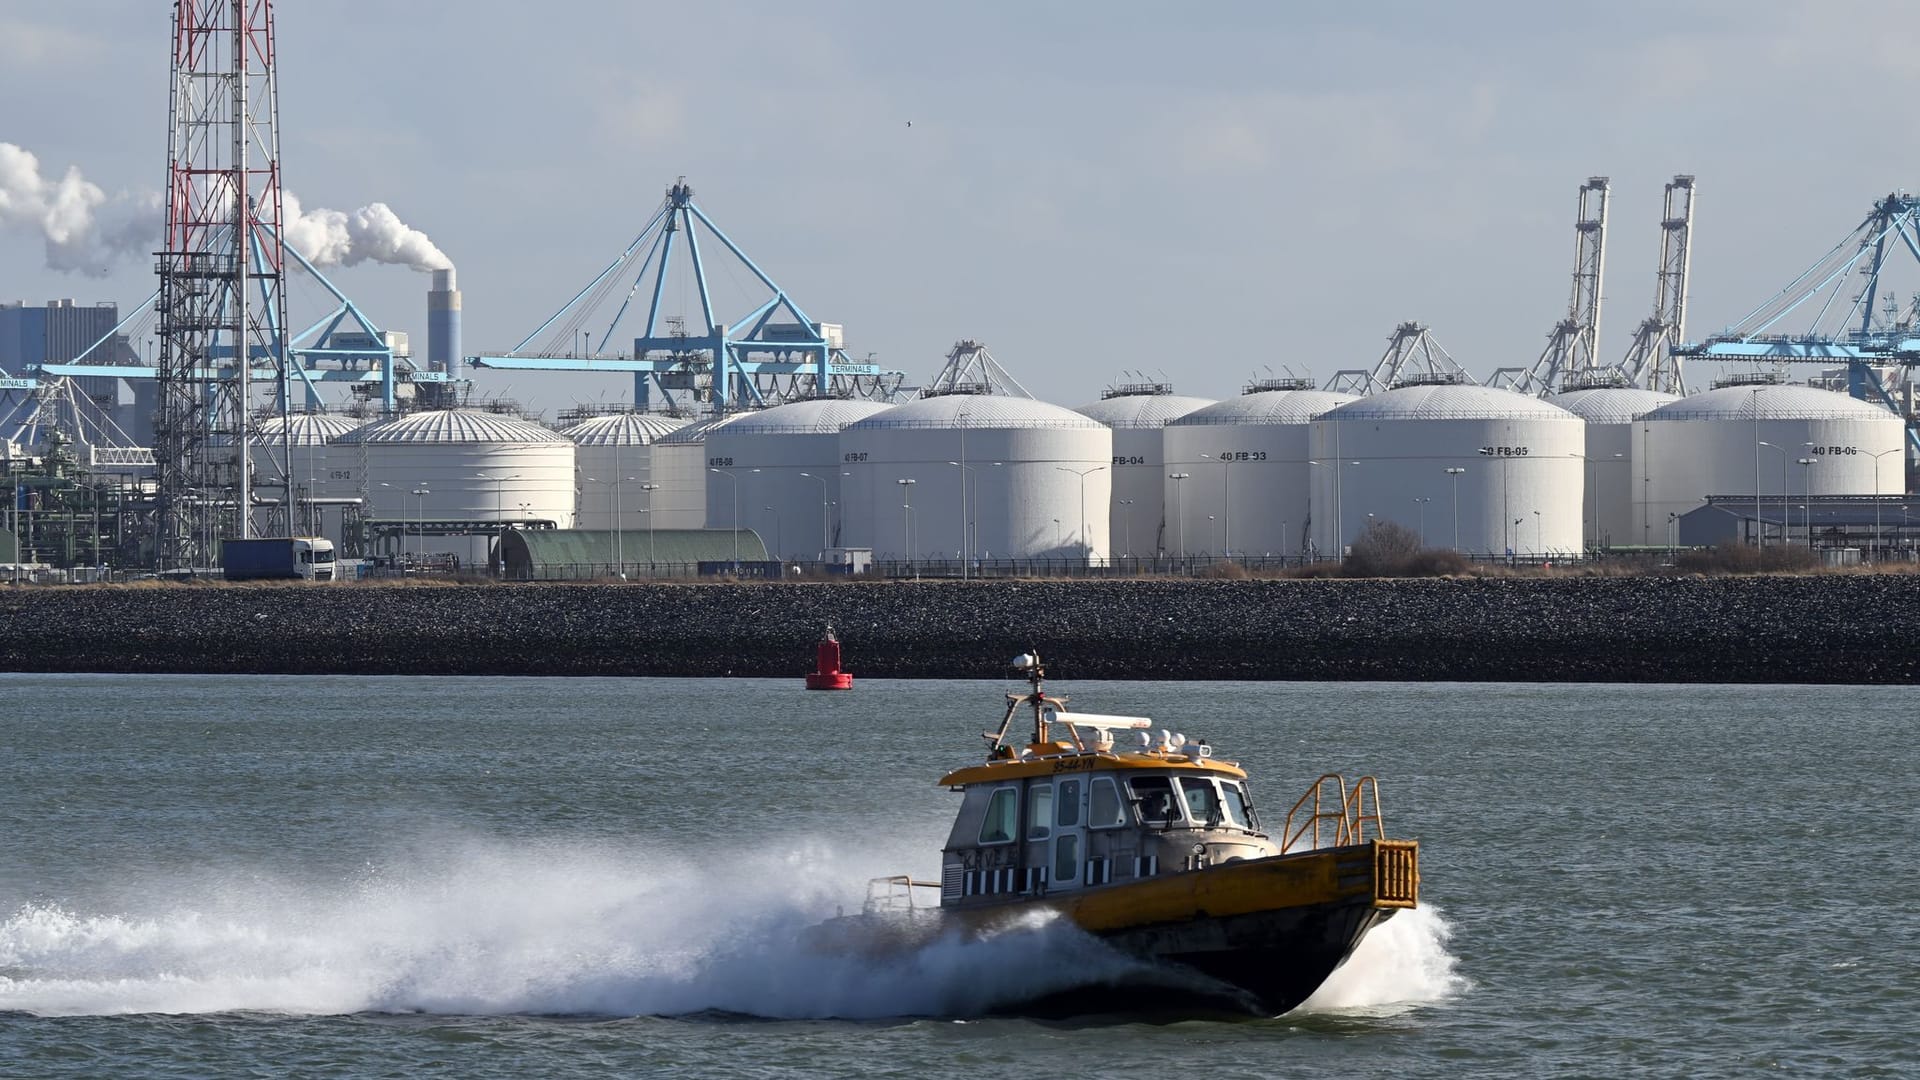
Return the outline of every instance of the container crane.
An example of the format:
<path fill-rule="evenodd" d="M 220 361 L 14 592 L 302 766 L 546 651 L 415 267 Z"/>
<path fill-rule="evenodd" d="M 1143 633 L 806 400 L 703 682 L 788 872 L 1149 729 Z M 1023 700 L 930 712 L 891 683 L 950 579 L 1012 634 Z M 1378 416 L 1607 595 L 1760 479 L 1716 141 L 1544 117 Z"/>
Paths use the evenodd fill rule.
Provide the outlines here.
<path fill-rule="evenodd" d="M 1532 395 L 1544 395 L 1559 389 L 1564 378 L 1584 375 L 1600 367 L 1597 349 L 1601 309 L 1609 178 L 1592 176 L 1579 188 L 1575 232 L 1576 246 L 1570 298 L 1566 316 L 1553 327 L 1546 347 L 1530 368 L 1496 368 L 1488 384 Z"/>
<path fill-rule="evenodd" d="M 1895 298 L 1894 267 L 1902 250 L 1920 264 L 1920 197 L 1896 191 L 1876 201 L 1862 222 L 1820 259 L 1772 297 L 1727 328 L 1700 341 L 1674 346 L 1673 355 L 1706 360 L 1845 365 L 1849 394 L 1859 399 L 1882 404 L 1897 414 L 1906 414 L 1878 369 L 1882 367 L 1906 368 L 1906 382 L 1911 386 L 1913 366 L 1920 364 L 1920 331 L 1915 328 L 1913 305 L 1903 308 Z M 1908 437 L 1911 448 L 1920 452 L 1920 435 L 1909 418 Z"/>
<path fill-rule="evenodd" d="M 640 234 L 577 294 L 510 351 L 468 358 L 476 366 L 496 369 L 632 373 L 635 407 L 645 408 L 657 387 L 670 407 L 679 405 L 675 393 L 710 401 L 715 412 L 807 397 L 843 395 L 890 400 L 905 376 L 846 356 L 839 326 L 812 321 L 796 302 L 736 245 L 693 200 L 693 191 L 683 176 L 667 189 L 666 197 Z M 771 296 L 738 318 L 725 322 L 718 318 L 697 228 L 702 227 Z M 699 324 L 692 331 L 661 309 L 674 255 L 678 247 L 685 247 L 699 304 Z M 620 353 L 614 336 L 643 288 L 647 295 L 645 323 L 628 356 Z M 619 296 L 611 320 L 600 326 L 598 311 Z M 637 269 L 629 278 L 621 269 L 634 263 L 638 253 Z"/>
<path fill-rule="evenodd" d="M 1684 341 L 1690 260 L 1690 239 L 1695 193 L 1695 176 L 1678 174 L 1666 185 L 1661 224 L 1661 242 L 1653 312 L 1639 324 L 1625 357 L 1607 371 L 1615 384 L 1634 386 L 1679 395 L 1687 394 L 1681 356 L 1676 348 Z"/>

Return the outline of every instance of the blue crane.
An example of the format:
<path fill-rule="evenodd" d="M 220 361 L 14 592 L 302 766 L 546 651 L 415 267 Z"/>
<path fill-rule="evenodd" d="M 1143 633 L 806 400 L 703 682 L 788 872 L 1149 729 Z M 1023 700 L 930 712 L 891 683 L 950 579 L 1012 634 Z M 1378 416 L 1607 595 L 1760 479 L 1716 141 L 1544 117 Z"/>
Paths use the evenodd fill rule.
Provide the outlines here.
<path fill-rule="evenodd" d="M 1860 224 L 1821 258 L 1772 297 L 1731 326 L 1700 341 L 1674 346 L 1673 355 L 1708 360 L 1845 364 L 1850 395 L 1884 405 L 1897 414 L 1902 410 L 1877 369 L 1887 365 L 1912 369 L 1920 360 L 1920 295 L 1903 307 L 1894 295 L 1889 271 L 1902 249 L 1920 264 L 1920 198 L 1897 192 L 1878 200 Z M 1920 435 L 1910 424 L 1908 434 L 1911 447 L 1920 451 Z"/>
<path fill-rule="evenodd" d="M 467 358 L 476 366 L 494 369 L 631 373 L 634 377 L 634 406 L 645 410 L 656 387 L 670 408 L 679 405 L 675 392 L 710 401 L 716 412 L 805 397 L 837 395 L 890 399 L 905 375 L 846 356 L 837 326 L 815 322 L 700 209 L 684 176 L 667 189 L 666 197 L 640 234 L 572 299 L 507 353 Z M 718 319 L 696 224 L 702 227 L 771 295 L 731 322 Z M 676 249 L 685 248 L 699 302 L 700 325 L 689 331 L 684 318 L 663 313 L 662 304 Z M 632 354 L 622 355 L 614 339 L 617 330 L 643 292 L 647 296 L 644 327 L 632 341 Z M 620 297 L 610 319 L 600 326 L 599 309 Z M 637 263 L 637 268 L 629 277 L 621 269 Z"/>

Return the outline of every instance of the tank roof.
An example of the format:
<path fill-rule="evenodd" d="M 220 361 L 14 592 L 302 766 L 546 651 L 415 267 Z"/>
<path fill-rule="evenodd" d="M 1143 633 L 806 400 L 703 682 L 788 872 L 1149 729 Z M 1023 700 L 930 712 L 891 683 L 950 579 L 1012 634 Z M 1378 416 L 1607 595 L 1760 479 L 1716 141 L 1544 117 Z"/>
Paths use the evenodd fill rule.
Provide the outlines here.
<path fill-rule="evenodd" d="M 1900 419 L 1885 408 L 1832 391 L 1801 385 L 1771 385 L 1762 384 L 1723 387 L 1688 396 L 1660 407 L 1645 415 L 1645 420 L 1755 420 L 1758 408 L 1758 420 L 1881 419 L 1896 423 Z"/>
<path fill-rule="evenodd" d="M 1295 389 L 1257 391 L 1219 402 L 1170 421 L 1168 426 L 1239 425 L 1277 425 L 1304 424 L 1334 408 L 1359 400 L 1350 395 L 1328 391 Z"/>
<path fill-rule="evenodd" d="M 1593 387 L 1559 393 L 1544 399 L 1573 413 L 1589 423 L 1604 424 L 1629 423 L 1663 405 L 1679 400 L 1678 396 L 1654 390 L 1630 387 Z"/>
<path fill-rule="evenodd" d="M 732 423 L 749 414 L 744 412 L 733 412 L 720 415 L 712 415 L 687 423 L 657 440 L 658 445 L 698 445 L 704 443 L 706 436 L 715 429 Z"/>
<path fill-rule="evenodd" d="M 889 405 L 866 400 L 827 398 L 797 401 L 764 410 L 742 415 L 726 426 L 728 437 L 779 434 L 836 434 L 849 424 L 886 410 Z"/>
<path fill-rule="evenodd" d="M 1075 407 L 1073 411 L 1117 429 L 1157 429 L 1177 418 L 1214 404 L 1213 399 L 1169 394 L 1116 394 L 1095 402 Z"/>
<path fill-rule="evenodd" d="M 276 415 L 263 420 L 249 433 L 249 446 L 278 446 L 284 444 L 283 431 L 290 435 L 291 444 L 297 446 L 310 446 L 323 445 L 359 428 L 364 422 L 353 418 L 323 413 L 297 413 L 285 418 Z"/>
<path fill-rule="evenodd" d="M 1046 428 L 1069 429 L 1104 429 L 1105 425 L 1078 412 L 1038 400 L 1000 395 L 963 395 L 956 394 L 920 399 L 889 408 L 849 425 L 846 430 L 917 429 L 1033 429 Z"/>
<path fill-rule="evenodd" d="M 566 436 L 533 422 L 508 415 L 481 410 L 455 409 L 416 412 L 366 425 L 339 436 L 335 441 L 342 443 L 393 444 L 402 443 L 433 444 L 570 442 Z"/>
<path fill-rule="evenodd" d="M 1571 412 L 1553 403 L 1505 389 L 1462 383 L 1433 383 L 1401 386 L 1336 408 L 1321 418 L 1329 420 L 1385 420 L 1389 421 L 1444 420 L 1580 419 Z"/>
<path fill-rule="evenodd" d="M 562 433 L 577 444 L 585 446 L 628 446 L 647 445 L 657 441 L 685 425 L 685 420 L 654 413 L 621 412 L 585 419 L 563 429 Z"/>

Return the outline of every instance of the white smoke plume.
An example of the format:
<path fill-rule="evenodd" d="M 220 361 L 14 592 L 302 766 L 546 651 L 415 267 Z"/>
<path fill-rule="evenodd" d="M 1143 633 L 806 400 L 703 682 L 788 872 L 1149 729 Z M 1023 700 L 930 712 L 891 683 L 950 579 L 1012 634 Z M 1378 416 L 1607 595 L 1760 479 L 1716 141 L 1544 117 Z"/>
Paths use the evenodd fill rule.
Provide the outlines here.
<path fill-rule="evenodd" d="M 32 229 L 43 238 L 49 268 L 96 277 L 107 276 L 116 261 L 127 256 L 146 257 L 159 249 L 164 231 L 164 206 L 158 193 L 121 193 L 111 196 L 72 167 L 55 180 L 43 175 L 38 157 L 15 144 L 0 141 L 0 229 Z M 404 223 L 386 203 L 376 202 L 356 210 L 304 209 L 295 194 L 282 192 L 282 211 L 285 241 L 317 266 L 356 265 L 366 261 L 405 266 L 423 272 L 449 268 L 453 264 L 426 234 Z"/>
<path fill-rule="evenodd" d="M 351 212 L 326 209 L 304 210 L 296 196 L 283 191 L 282 206 L 286 242 L 318 266 L 355 265 L 368 260 L 391 265 L 403 265 L 422 272 L 452 268 L 451 260 L 435 246 L 426 234 L 404 223 L 385 203 L 376 202 Z"/>
<path fill-rule="evenodd" d="M 119 258 L 150 253 L 159 246 L 164 212 L 158 194 L 107 194 L 102 188 L 86 179 L 75 166 L 53 180 L 43 175 L 36 155 L 14 144 L 0 141 L 0 228 L 34 229 L 44 239 L 47 265 L 53 269 L 104 278 Z"/>

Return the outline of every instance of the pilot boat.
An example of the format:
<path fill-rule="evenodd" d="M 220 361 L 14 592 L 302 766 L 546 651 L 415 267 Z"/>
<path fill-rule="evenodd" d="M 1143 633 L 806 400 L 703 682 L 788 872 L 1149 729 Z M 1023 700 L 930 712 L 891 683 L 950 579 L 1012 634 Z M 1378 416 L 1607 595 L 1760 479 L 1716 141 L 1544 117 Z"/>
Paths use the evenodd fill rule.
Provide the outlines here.
<path fill-rule="evenodd" d="M 893 876 L 873 881 L 864 917 L 869 926 L 989 932 L 1039 910 L 1053 912 L 1141 962 L 1146 984 L 1179 987 L 1178 997 L 1272 1017 L 1298 1006 L 1349 957 L 1367 933 L 1400 910 L 1418 906 L 1418 842 L 1385 837 L 1376 779 L 1367 775 L 1351 785 L 1339 775 L 1322 775 L 1272 829 L 1254 804 L 1244 768 L 1214 755 L 1207 741 L 1159 729 L 1150 718 L 1069 712 L 1067 699 L 1046 694 L 1041 660 L 1031 651 L 1013 661 L 1032 689 L 1009 697 L 983 763 L 958 768 L 938 782 L 963 797 L 942 857 L 938 883 Z M 1052 1011 L 1107 1011 L 1127 1005 L 1126 986 L 1083 987 L 1046 1003 Z M 1031 712 L 1032 735 L 1018 746 L 1010 733 L 1023 707 Z M 1160 992 L 1134 1000 L 1148 1008 L 1165 1008 L 1174 998 Z M 915 897 L 938 889 L 937 908 Z"/>

